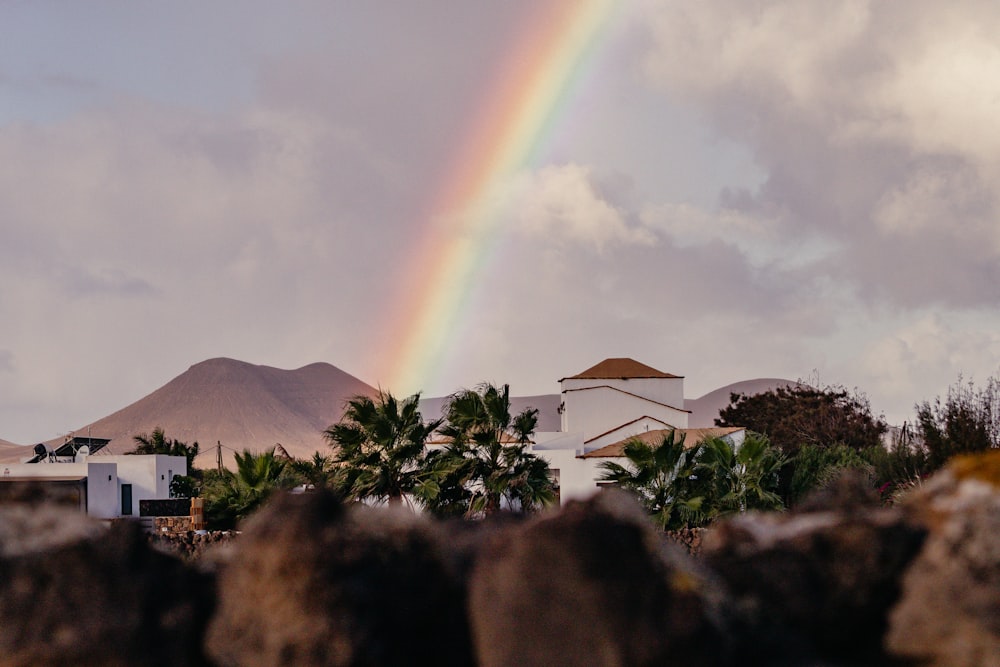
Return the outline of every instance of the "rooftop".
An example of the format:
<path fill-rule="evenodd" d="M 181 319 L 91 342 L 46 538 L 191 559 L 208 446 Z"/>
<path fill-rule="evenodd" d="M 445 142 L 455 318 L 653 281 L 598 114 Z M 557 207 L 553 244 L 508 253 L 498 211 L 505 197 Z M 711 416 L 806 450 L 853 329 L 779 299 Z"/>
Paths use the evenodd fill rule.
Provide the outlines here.
<path fill-rule="evenodd" d="M 658 378 L 677 379 L 683 377 L 661 371 L 629 358 L 608 358 L 589 368 L 575 375 L 561 379 L 560 382 L 567 379 L 625 379 Z"/>

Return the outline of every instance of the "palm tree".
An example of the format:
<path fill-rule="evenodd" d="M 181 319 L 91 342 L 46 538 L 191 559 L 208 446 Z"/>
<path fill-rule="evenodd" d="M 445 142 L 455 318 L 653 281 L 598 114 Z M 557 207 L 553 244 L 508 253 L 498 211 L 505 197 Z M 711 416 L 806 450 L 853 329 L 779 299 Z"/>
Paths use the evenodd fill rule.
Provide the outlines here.
<path fill-rule="evenodd" d="M 336 448 L 335 461 L 341 469 L 340 490 L 348 497 L 361 501 L 369 499 L 394 505 L 401 505 L 408 494 L 412 493 L 417 484 L 427 439 L 441 425 L 441 419 L 424 423 L 419 408 L 419 392 L 401 401 L 388 392 L 380 391 L 376 397 L 358 395 L 348 400 L 342 420 L 323 432 L 330 445 Z"/>
<path fill-rule="evenodd" d="M 494 514 L 504 506 L 515 511 L 529 512 L 553 501 L 555 497 L 555 485 L 550 477 L 547 463 L 529 451 L 530 439 L 537 425 L 538 409 L 529 408 L 512 417 L 508 384 L 499 386 L 484 382 L 475 389 L 461 390 L 450 397 L 446 410 L 446 425 L 440 433 L 451 441 L 445 448 L 428 456 L 426 471 L 419 488 L 421 498 L 427 507 L 436 514 L 462 513 L 468 517 Z"/>
<path fill-rule="evenodd" d="M 235 453 L 236 472 L 225 469 L 218 472 L 212 471 L 205 484 L 206 510 L 210 522 L 219 527 L 229 527 L 251 514 L 263 504 L 275 490 L 289 486 L 292 482 L 285 474 L 289 459 L 276 453 L 273 447 L 258 454 L 246 449 L 241 453 Z"/>
<path fill-rule="evenodd" d="M 778 473 L 787 460 L 780 450 L 772 446 L 766 437 L 750 432 L 738 447 L 725 438 L 709 438 L 702 442 L 703 450 L 700 462 L 702 468 L 713 479 L 714 495 L 714 510 L 720 514 L 743 512 L 750 510 L 775 510 L 784 508 L 781 498 L 777 492 L 779 483 Z"/>
<path fill-rule="evenodd" d="M 658 443 L 650 444 L 639 438 L 632 438 L 625 444 L 623 453 L 628 462 L 626 466 L 610 461 L 601 464 L 603 472 L 599 480 L 614 482 L 621 488 L 634 493 L 662 530 L 673 530 L 702 523 L 709 519 L 704 507 L 707 491 L 704 476 L 699 478 L 697 462 L 702 446 L 685 447 L 684 434 L 677 438 L 674 430 L 669 430 Z"/>
<path fill-rule="evenodd" d="M 335 488 L 338 471 L 333 455 L 323 455 L 315 451 L 311 459 L 293 459 L 290 463 L 291 470 L 298 475 L 306 485 L 316 490 Z"/>
<path fill-rule="evenodd" d="M 157 454 L 176 456 L 184 456 L 187 460 L 188 475 L 192 475 L 195 470 L 194 462 L 199 452 L 199 442 L 194 442 L 190 447 L 187 443 L 174 439 L 167 439 L 163 428 L 157 426 L 151 434 L 142 433 L 132 437 L 137 446 L 126 454 L 136 454 L 140 455 Z"/>

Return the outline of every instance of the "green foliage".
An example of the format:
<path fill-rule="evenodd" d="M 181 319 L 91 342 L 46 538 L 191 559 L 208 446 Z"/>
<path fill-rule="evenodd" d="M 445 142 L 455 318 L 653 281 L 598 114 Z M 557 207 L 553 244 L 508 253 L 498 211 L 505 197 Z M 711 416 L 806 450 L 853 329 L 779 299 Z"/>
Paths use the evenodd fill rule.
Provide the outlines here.
<path fill-rule="evenodd" d="M 675 437 L 675 431 L 670 430 L 659 443 L 650 444 L 638 438 L 630 439 L 625 445 L 623 454 L 629 463 L 625 466 L 613 461 L 601 463 L 601 481 L 612 482 L 635 495 L 661 529 L 672 530 L 703 524 L 710 518 L 711 513 L 705 502 L 711 491 L 711 481 L 699 473 L 698 459 L 703 448 L 700 444 L 689 448 L 685 447 L 684 436 Z"/>
<path fill-rule="evenodd" d="M 332 477 L 343 496 L 360 501 L 371 500 L 393 504 L 401 504 L 406 496 L 415 490 L 421 471 L 426 440 L 440 425 L 440 419 L 424 424 L 419 408 L 419 393 L 401 401 L 388 392 L 380 392 L 376 398 L 360 395 L 348 400 L 342 420 L 328 428 L 324 434 L 330 445 L 335 448 L 334 462 L 338 468 Z"/>
<path fill-rule="evenodd" d="M 785 456 L 770 444 L 767 438 L 755 433 L 748 433 L 738 448 L 725 438 L 709 438 L 701 443 L 700 467 L 699 476 L 705 470 L 711 480 L 712 495 L 709 509 L 713 515 L 720 515 L 745 512 L 751 510 L 778 510 L 785 507 L 781 497 L 776 491 L 779 485 L 779 472 L 786 462 Z"/>
<path fill-rule="evenodd" d="M 958 381 L 949 388 L 943 401 L 939 396 L 932 403 L 926 401 L 916 406 L 918 427 L 928 458 L 927 464 L 931 471 L 942 467 L 948 459 L 957 454 L 980 452 L 1000 446 L 1000 377 L 990 377 L 984 387 L 978 389 L 972 382 L 964 383 L 960 376 Z"/>
<path fill-rule="evenodd" d="M 662 530 L 673 530 L 704 525 L 723 515 L 754 510 L 780 510 L 784 506 L 778 492 L 779 472 L 786 462 L 785 456 L 770 444 L 766 437 L 750 433 L 738 447 L 726 438 L 708 438 L 691 447 L 686 446 L 683 435 L 677 437 L 672 429 L 657 442 L 650 444 L 640 438 L 633 438 L 624 446 L 625 465 L 612 461 L 601 463 L 601 480 L 614 483 L 621 488 L 634 493 Z"/>
<path fill-rule="evenodd" d="M 337 466 L 334 456 L 329 455 L 323 455 L 315 451 L 311 459 L 293 459 L 289 464 L 292 472 L 300 483 L 306 486 L 310 490 L 333 490 L 342 485 L 341 479 L 343 471 Z"/>
<path fill-rule="evenodd" d="M 466 389 L 451 396 L 445 410 L 447 423 L 439 432 L 450 441 L 443 449 L 428 454 L 423 473 L 416 489 L 418 496 L 430 512 L 439 516 L 485 516 L 499 511 L 505 507 L 513 511 L 531 512 L 555 500 L 555 486 L 550 476 L 547 463 L 529 451 L 530 439 L 537 425 L 538 410 L 528 409 L 511 416 L 509 386 L 483 383 L 474 390 Z"/>
<path fill-rule="evenodd" d="M 767 436 L 772 445 L 789 455 L 795 454 L 804 445 L 824 447 L 844 445 L 858 451 L 879 445 L 887 426 L 881 416 L 873 416 L 867 397 L 861 394 L 850 394 L 841 387 L 829 387 L 820 390 L 802 385 L 781 387 L 754 395 L 732 394 L 730 405 L 720 411 L 720 417 L 714 421 L 719 426 L 739 426 Z"/>
<path fill-rule="evenodd" d="M 201 492 L 201 481 L 192 476 L 176 475 L 172 478 L 169 487 L 170 498 L 191 498 L 198 497 Z"/>
<path fill-rule="evenodd" d="M 793 506 L 802 500 L 811 492 L 833 481 L 845 469 L 861 470 L 874 480 L 876 476 L 875 468 L 865 454 L 872 451 L 885 451 L 881 445 L 867 450 L 862 454 L 847 446 L 838 444 L 828 447 L 822 447 L 815 445 L 806 445 L 802 447 L 791 462 L 793 471 L 786 504 Z"/>
<path fill-rule="evenodd" d="M 903 489 L 911 488 L 931 472 L 927 449 L 912 435 L 909 425 L 905 424 L 894 436 L 888 446 L 881 445 L 864 450 L 861 455 L 872 467 L 874 479 L 883 501 L 892 502 Z"/>
<path fill-rule="evenodd" d="M 288 488 L 294 484 L 294 478 L 285 474 L 288 467 L 288 458 L 275 454 L 275 447 L 258 453 L 247 450 L 235 454 L 236 470 L 206 471 L 203 492 L 206 501 L 206 521 L 214 528 L 231 528 L 258 509 L 277 489 Z"/>

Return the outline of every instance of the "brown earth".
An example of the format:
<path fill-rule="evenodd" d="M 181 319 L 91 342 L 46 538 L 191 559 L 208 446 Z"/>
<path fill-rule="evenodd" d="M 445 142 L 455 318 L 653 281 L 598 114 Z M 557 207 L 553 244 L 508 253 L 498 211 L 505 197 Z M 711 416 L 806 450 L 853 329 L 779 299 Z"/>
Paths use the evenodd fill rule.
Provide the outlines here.
<path fill-rule="evenodd" d="M 221 442 L 225 461 L 230 463 L 234 452 L 246 449 L 258 451 L 280 444 L 291 456 L 308 457 L 315 451 L 328 449 L 321 432 L 341 417 L 344 403 L 349 397 L 359 394 L 374 394 L 376 389 L 328 363 L 314 363 L 295 370 L 285 370 L 223 358 L 217 358 L 198 363 L 151 394 L 110 415 L 78 429 L 76 433 L 112 439 L 107 448 L 108 453 L 121 454 L 134 448 L 133 436 L 162 427 L 168 438 L 200 443 L 199 467 L 210 467 L 215 464 L 217 442 Z M 2 451 L 0 461 L 16 460 L 21 452 Z"/>

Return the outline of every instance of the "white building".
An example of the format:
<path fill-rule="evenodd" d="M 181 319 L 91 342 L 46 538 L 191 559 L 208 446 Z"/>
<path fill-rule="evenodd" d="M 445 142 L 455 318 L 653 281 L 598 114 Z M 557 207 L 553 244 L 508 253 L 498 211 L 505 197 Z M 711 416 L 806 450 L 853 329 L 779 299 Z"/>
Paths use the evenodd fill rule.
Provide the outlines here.
<path fill-rule="evenodd" d="M 24 459 L 18 464 L 0 464 L 0 483 L 13 485 L 40 484 L 49 492 L 68 504 L 74 504 L 91 516 L 104 519 L 132 516 L 139 517 L 139 501 L 169 499 L 170 483 L 176 475 L 187 475 L 187 459 L 182 456 L 150 455 L 94 455 L 109 441 L 93 438 L 75 438 L 53 451 L 42 445 L 36 445 L 33 456 Z"/>
<path fill-rule="evenodd" d="M 663 372 L 628 358 L 609 358 L 578 374 L 561 379 L 561 430 L 557 432 L 540 432 L 535 434 L 530 450 L 547 461 L 560 486 L 560 501 L 587 498 L 600 488 L 601 463 L 612 459 L 624 465 L 623 447 L 629 439 L 636 437 L 656 443 L 672 430 L 691 447 L 707 437 L 724 437 L 738 446 L 746 435 L 743 428 L 687 428 L 689 411 L 684 409 L 683 377 Z"/>

